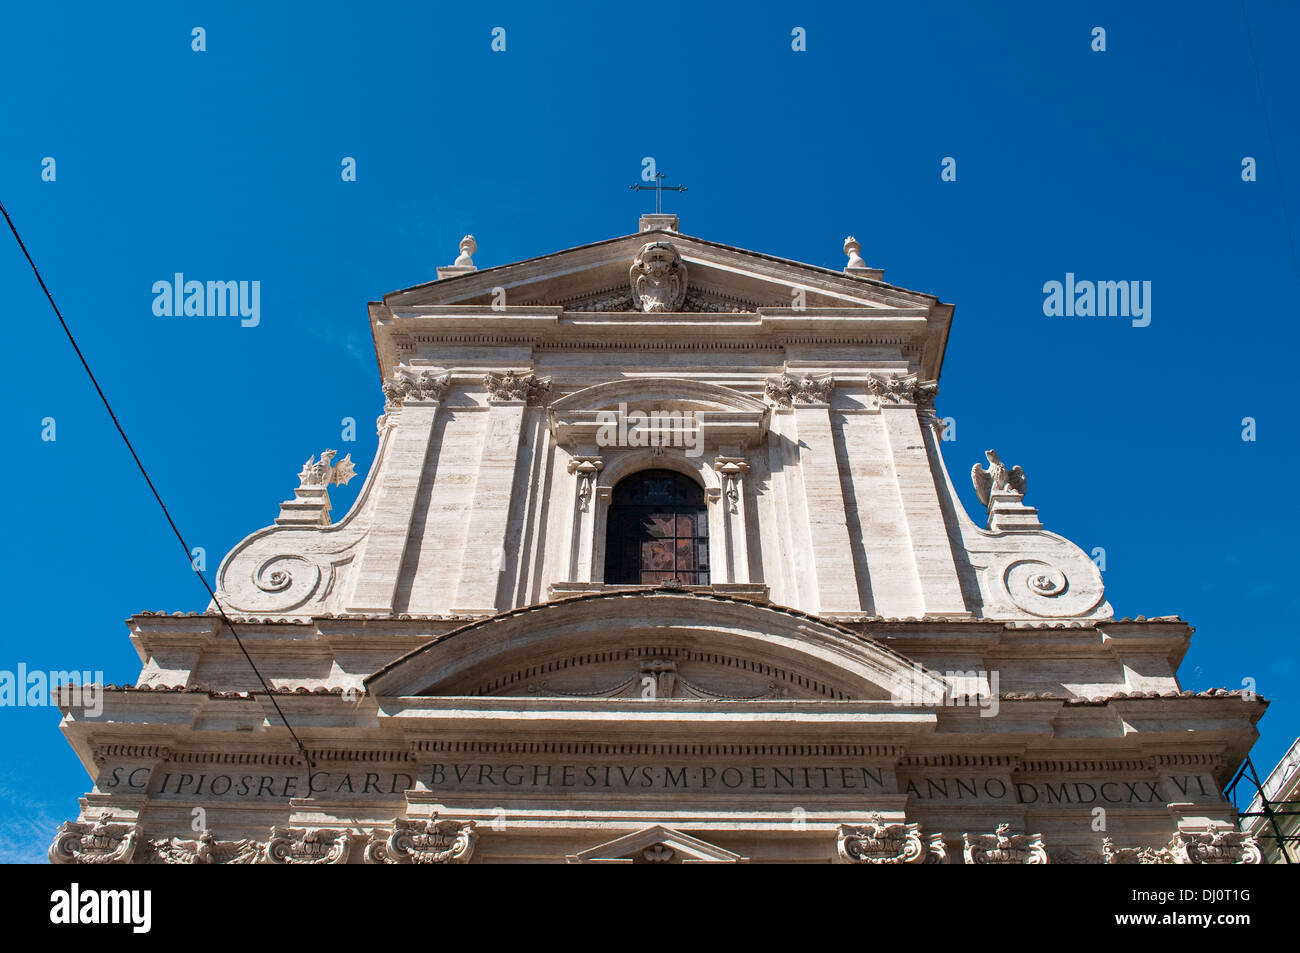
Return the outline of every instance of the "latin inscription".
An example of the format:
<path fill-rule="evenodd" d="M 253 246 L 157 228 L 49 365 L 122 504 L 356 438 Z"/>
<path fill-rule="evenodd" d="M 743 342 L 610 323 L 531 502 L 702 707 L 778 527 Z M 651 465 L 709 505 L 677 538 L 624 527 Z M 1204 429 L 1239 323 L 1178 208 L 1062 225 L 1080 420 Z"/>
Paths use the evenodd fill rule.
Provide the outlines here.
<path fill-rule="evenodd" d="M 1011 781 L 998 777 L 946 777 L 914 778 L 901 783 L 904 792 L 920 801 L 991 801 L 1044 806 L 1073 805 L 1162 804 L 1189 798 L 1217 798 L 1218 791 L 1200 775 L 1168 777 L 1176 797 L 1168 796 L 1160 782 L 1147 780 L 1116 780 L 1100 779 L 1049 781 Z"/>
<path fill-rule="evenodd" d="M 975 801 L 1044 806 L 1154 805 L 1189 799 L 1218 799 L 1218 789 L 1203 775 L 1165 776 L 1163 781 L 1093 778 L 1053 781 L 1039 779 L 1019 781 L 1000 776 L 937 776 L 894 779 L 885 767 L 877 765 L 597 764 L 551 764 L 466 761 L 429 763 L 416 771 L 360 771 L 340 768 L 294 773 L 238 773 L 118 766 L 101 775 L 99 789 L 109 793 L 145 793 L 163 799 L 271 800 L 307 797 L 402 798 L 409 789 L 451 793 L 560 793 L 585 791 L 602 794 L 692 793 L 697 794 L 793 794 L 807 796 L 905 794 L 918 801 L 960 802 Z"/>
<path fill-rule="evenodd" d="M 757 793 L 782 791 L 857 792 L 884 793 L 884 768 L 855 766 L 620 765 L 531 765 L 523 764 L 451 763 L 432 765 L 425 775 L 431 790 L 451 789 L 456 790 L 525 789 L 544 791 L 584 788 L 605 791 L 744 791 Z"/>
<path fill-rule="evenodd" d="M 146 789 L 151 796 L 166 798 L 271 799 L 315 796 L 400 797 L 406 790 L 418 787 L 437 792 L 513 791 L 541 793 L 581 790 L 608 792 L 717 792 L 774 793 L 784 792 L 885 794 L 885 769 L 878 766 L 800 766 L 617 764 L 557 764 L 450 762 L 429 764 L 418 772 L 364 772 L 348 770 L 318 770 L 308 774 L 243 774 L 163 770 L 152 776 L 149 768 L 111 769 L 99 784 L 102 791 L 140 792 Z"/>

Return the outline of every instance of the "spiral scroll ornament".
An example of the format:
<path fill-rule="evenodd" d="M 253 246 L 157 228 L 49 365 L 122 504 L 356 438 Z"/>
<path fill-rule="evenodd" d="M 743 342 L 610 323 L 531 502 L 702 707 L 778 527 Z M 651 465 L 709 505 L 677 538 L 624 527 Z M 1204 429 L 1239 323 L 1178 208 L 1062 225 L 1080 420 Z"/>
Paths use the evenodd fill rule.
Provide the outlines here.
<path fill-rule="evenodd" d="M 314 596 L 320 586 L 323 575 L 320 567 L 305 557 L 294 555 L 279 555 L 262 562 L 253 573 L 253 582 L 262 593 L 273 595 L 275 599 L 258 598 L 257 609 L 265 611 L 290 611 L 304 604 Z"/>
<path fill-rule="evenodd" d="M 1017 607 L 1033 615 L 1052 618 L 1064 618 L 1089 612 L 1100 600 L 1100 592 L 1088 584 L 1088 576 L 1083 574 L 1090 565 L 1077 567 L 1069 564 L 1066 568 L 1038 559 L 1021 559 L 1010 563 L 1002 574 L 1002 581 L 1008 596 Z"/>

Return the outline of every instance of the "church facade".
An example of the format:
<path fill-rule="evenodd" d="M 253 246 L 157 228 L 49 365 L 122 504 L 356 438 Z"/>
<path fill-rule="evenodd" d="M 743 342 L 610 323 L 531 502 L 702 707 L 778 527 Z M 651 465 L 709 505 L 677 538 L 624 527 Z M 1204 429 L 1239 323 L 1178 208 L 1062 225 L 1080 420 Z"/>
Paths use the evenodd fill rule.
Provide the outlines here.
<path fill-rule="evenodd" d="M 352 479 L 355 462 L 330 450 L 310 458 L 274 523 L 239 542 L 217 570 L 217 598 L 273 693 L 268 696 L 218 612 L 136 614 L 128 624 L 143 667 L 134 685 L 107 686 L 100 706 L 66 699 L 62 729 L 93 780 L 77 818 L 59 828 L 49 854 L 56 863 L 409 863 L 1259 863 L 1220 787 L 1251 747 L 1266 702 L 1238 691 L 1184 692 L 1176 673 L 1193 631 L 1178 617 L 1115 619 L 1090 555 L 1042 525 L 1022 471 L 989 450 L 969 472 L 985 511 L 970 517 L 953 487 L 934 401 L 954 307 L 885 282 L 849 239 L 843 271 L 805 265 L 681 234 L 675 215 L 644 215 L 637 233 L 501 267 L 477 269 L 472 237 L 435 281 L 390 294 L 368 308 L 385 401 L 377 453 L 350 513 L 333 520 L 328 488 Z"/>

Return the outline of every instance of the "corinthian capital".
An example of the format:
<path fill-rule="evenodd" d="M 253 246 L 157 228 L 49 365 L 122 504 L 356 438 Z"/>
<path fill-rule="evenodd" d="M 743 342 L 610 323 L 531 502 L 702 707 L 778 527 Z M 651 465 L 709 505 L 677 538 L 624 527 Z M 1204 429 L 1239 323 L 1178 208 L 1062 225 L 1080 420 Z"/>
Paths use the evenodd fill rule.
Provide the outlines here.
<path fill-rule="evenodd" d="M 809 376 L 798 378 L 785 373 L 777 377 L 768 379 L 765 386 L 765 394 L 768 400 L 777 406 L 789 407 L 795 404 L 822 404 L 829 403 L 835 384 L 833 377 L 829 375 L 818 379 Z"/>
<path fill-rule="evenodd" d="M 551 388 L 550 378 L 541 379 L 530 373 L 517 373 L 512 370 L 501 374 L 489 372 L 484 378 L 484 383 L 487 389 L 489 402 L 506 401 L 526 401 L 531 404 L 543 404 L 549 399 Z"/>
<path fill-rule="evenodd" d="M 442 400 L 451 384 L 451 376 L 450 371 L 438 376 L 427 370 L 414 377 L 407 375 L 400 369 L 394 371 L 393 376 L 382 384 L 386 400 L 386 410 L 399 406 L 407 399 L 420 400 Z"/>
<path fill-rule="evenodd" d="M 932 413 L 934 400 L 938 391 L 937 381 L 920 381 L 917 375 L 882 375 L 872 374 L 867 377 L 867 387 L 880 404 L 917 404 Z"/>

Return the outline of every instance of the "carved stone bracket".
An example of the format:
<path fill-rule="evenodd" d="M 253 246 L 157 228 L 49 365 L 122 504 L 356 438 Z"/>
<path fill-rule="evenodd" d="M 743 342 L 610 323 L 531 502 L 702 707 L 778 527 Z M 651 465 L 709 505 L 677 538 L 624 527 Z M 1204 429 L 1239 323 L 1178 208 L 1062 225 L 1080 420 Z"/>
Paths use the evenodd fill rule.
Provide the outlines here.
<path fill-rule="evenodd" d="M 604 464 L 602 459 L 598 456 L 577 456 L 570 459 L 567 466 L 568 472 L 577 474 L 577 497 L 580 512 L 588 512 L 595 487 L 595 481 Z"/>
<path fill-rule="evenodd" d="M 56 864 L 125 864 L 131 862 L 137 846 L 138 832 L 135 822 L 112 824 L 112 814 L 106 811 L 94 823 L 65 822 L 59 828 L 48 853 L 50 862 Z"/>
<path fill-rule="evenodd" d="M 779 407 L 789 407 L 795 404 L 829 404 L 836 383 L 831 375 L 816 379 L 810 376 L 799 378 L 783 373 L 778 377 L 767 379 L 765 386 L 765 395 L 770 402 Z"/>
<path fill-rule="evenodd" d="M 489 402 L 506 401 L 525 401 L 530 404 L 543 404 L 549 401 L 552 381 L 548 378 L 540 379 L 530 373 L 518 373 L 514 371 L 507 371 L 501 374 L 490 372 L 484 376 L 484 384 L 487 389 Z"/>
<path fill-rule="evenodd" d="M 743 458 L 719 456 L 713 464 L 718 471 L 723 484 L 724 494 L 728 502 L 728 509 L 731 514 L 739 514 L 739 505 L 743 491 L 742 484 L 744 476 L 750 472 L 750 466 Z"/>
<path fill-rule="evenodd" d="M 1010 834 L 1010 824 L 1003 823 L 998 826 L 994 834 L 964 834 L 964 859 L 967 864 L 1048 864 L 1049 860 L 1040 834 Z"/>
<path fill-rule="evenodd" d="M 271 838 L 265 848 L 266 863 L 277 864 L 339 864 L 346 863 L 351 852 L 351 839 L 346 831 L 327 829 L 289 829 L 276 827 L 272 829 Z"/>
<path fill-rule="evenodd" d="M 365 850 L 365 858 L 368 863 L 391 864 L 466 864 L 472 855 L 477 837 L 474 821 L 458 821 L 433 819 L 412 821 L 395 819 L 392 831 L 374 831 Z"/>

